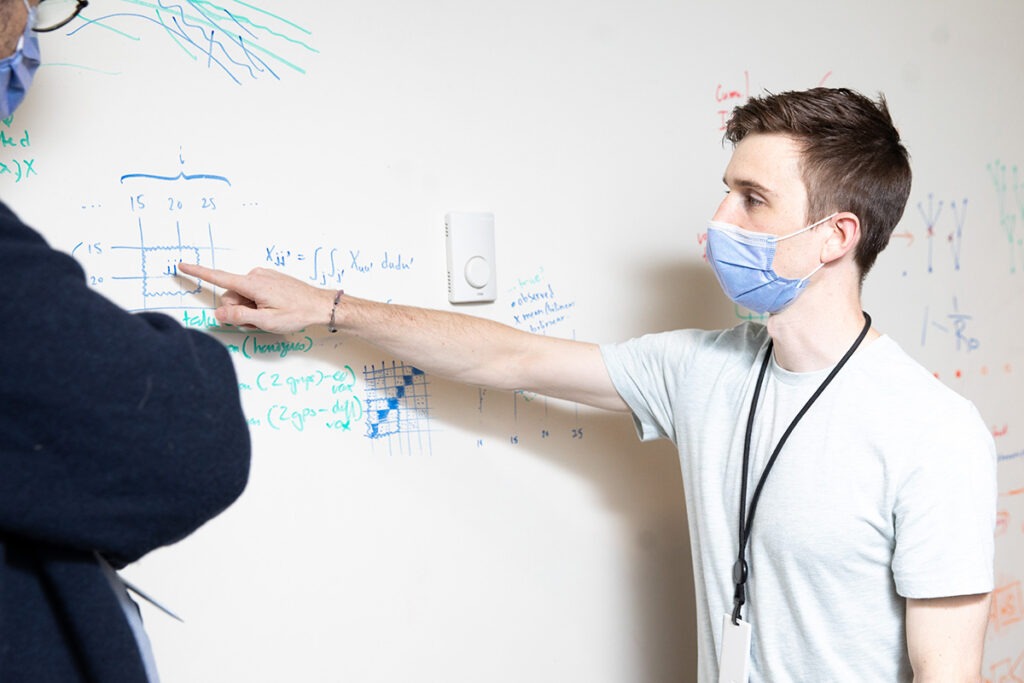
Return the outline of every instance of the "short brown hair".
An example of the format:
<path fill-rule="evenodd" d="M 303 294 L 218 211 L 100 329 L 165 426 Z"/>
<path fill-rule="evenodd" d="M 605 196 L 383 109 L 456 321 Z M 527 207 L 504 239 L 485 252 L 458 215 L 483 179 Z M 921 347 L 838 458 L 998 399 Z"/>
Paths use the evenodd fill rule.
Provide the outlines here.
<path fill-rule="evenodd" d="M 781 134 L 791 137 L 802 147 L 801 171 L 808 194 L 808 218 L 815 220 L 837 211 L 849 211 L 857 215 L 861 224 L 861 238 L 856 248 L 855 259 L 863 278 L 888 243 L 892 232 L 902 216 L 910 193 L 911 175 L 909 156 L 891 119 L 884 96 L 876 102 L 847 88 L 814 88 L 755 97 L 733 111 L 726 128 L 725 139 L 735 144 L 750 134 Z"/>

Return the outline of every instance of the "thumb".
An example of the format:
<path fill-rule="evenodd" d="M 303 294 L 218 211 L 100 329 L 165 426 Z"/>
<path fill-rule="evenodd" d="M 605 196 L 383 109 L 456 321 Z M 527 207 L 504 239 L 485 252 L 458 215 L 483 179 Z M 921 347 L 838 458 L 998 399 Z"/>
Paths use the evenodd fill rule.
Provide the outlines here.
<path fill-rule="evenodd" d="M 259 309 L 243 304 L 223 304 L 214 311 L 215 316 L 220 322 L 237 326 L 247 326 L 260 327 L 258 318 L 261 318 Z"/>

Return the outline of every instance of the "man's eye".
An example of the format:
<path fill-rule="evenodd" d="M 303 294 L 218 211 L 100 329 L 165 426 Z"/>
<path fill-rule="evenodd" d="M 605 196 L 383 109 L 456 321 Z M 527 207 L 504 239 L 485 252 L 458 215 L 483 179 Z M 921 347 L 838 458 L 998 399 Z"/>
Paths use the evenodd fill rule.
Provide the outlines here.
<path fill-rule="evenodd" d="M 754 195 L 749 194 L 744 196 L 745 204 L 749 207 L 755 207 L 762 206 L 766 203 L 759 197 Z"/>

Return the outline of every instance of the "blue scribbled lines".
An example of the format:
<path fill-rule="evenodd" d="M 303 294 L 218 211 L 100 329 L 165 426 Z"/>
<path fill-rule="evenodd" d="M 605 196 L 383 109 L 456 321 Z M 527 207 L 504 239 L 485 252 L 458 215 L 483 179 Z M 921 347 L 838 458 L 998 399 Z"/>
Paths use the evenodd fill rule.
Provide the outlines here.
<path fill-rule="evenodd" d="M 416 446 L 420 452 L 430 452 L 430 413 L 427 388 L 428 384 L 425 373 L 417 368 L 392 361 L 391 366 L 364 366 L 364 378 L 366 390 L 366 411 L 367 437 L 374 440 L 400 436 L 392 441 L 394 447 L 404 450 Z"/>
<path fill-rule="evenodd" d="M 312 32 L 290 20 L 242 0 L 231 0 L 221 3 L 204 0 L 187 0 L 180 2 L 121 0 L 131 11 L 115 12 L 95 17 L 82 16 L 83 21 L 67 34 L 72 37 L 82 31 L 102 28 L 129 40 L 142 41 L 141 30 L 156 27 L 159 34 L 169 37 L 192 61 L 221 72 L 237 84 L 269 77 L 278 81 L 285 70 L 305 75 L 305 70 L 298 62 L 303 58 L 320 52 L 306 41 Z"/>

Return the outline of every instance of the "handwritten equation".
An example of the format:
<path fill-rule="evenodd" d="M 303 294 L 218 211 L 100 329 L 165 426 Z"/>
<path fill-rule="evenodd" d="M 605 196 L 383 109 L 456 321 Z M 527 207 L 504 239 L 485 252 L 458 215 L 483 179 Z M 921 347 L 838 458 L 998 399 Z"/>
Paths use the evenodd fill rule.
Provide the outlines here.
<path fill-rule="evenodd" d="M 416 257 L 396 249 L 370 253 L 360 248 L 343 248 L 335 246 L 317 245 L 312 247 L 286 246 L 275 243 L 264 247 L 264 265 L 295 271 L 305 270 L 305 280 L 322 287 L 342 285 L 346 275 L 370 275 L 405 274 L 414 270 Z"/>
<path fill-rule="evenodd" d="M 965 312 L 960 312 L 957 297 L 953 296 L 952 300 L 951 309 L 939 316 L 933 316 L 927 306 L 924 311 L 924 321 L 922 326 L 921 341 L 922 347 L 927 344 L 929 336 L 937 330 L 951 339 L 951 350 L 958 352 L 973 352 L 981 346 L 981 341 L 976 337 L 971 335 L 968 329 L 973 316 Z"/>
<path fill-rule="evenodd" d="M 36 160 L 31 151 L 32 143 L 29 129 L 22 127 L 12 127 L 15 114 L 0 120 L 0 182 L 21 183 L 39 174 L 35 166 Z"/>
<path fill-rule="evenodd" d="M 356 394 L 357 378 L 351 367 L 347 365 L 339 370 L 315 369 L 292 375 L 278 370 L 261 370 L 255 373 L 249 381 L 240 383 L 239 387 L 245 399 L 247 394 L 257 394 L 261 399 L 260 408 L 249 420 L 250 427 L 265 427 L 275 431 L 282 430 L 300 432 L 315 428 L 328 431 L 351 432 L 361 423 L 364 415 L 363 400 Z"/>

